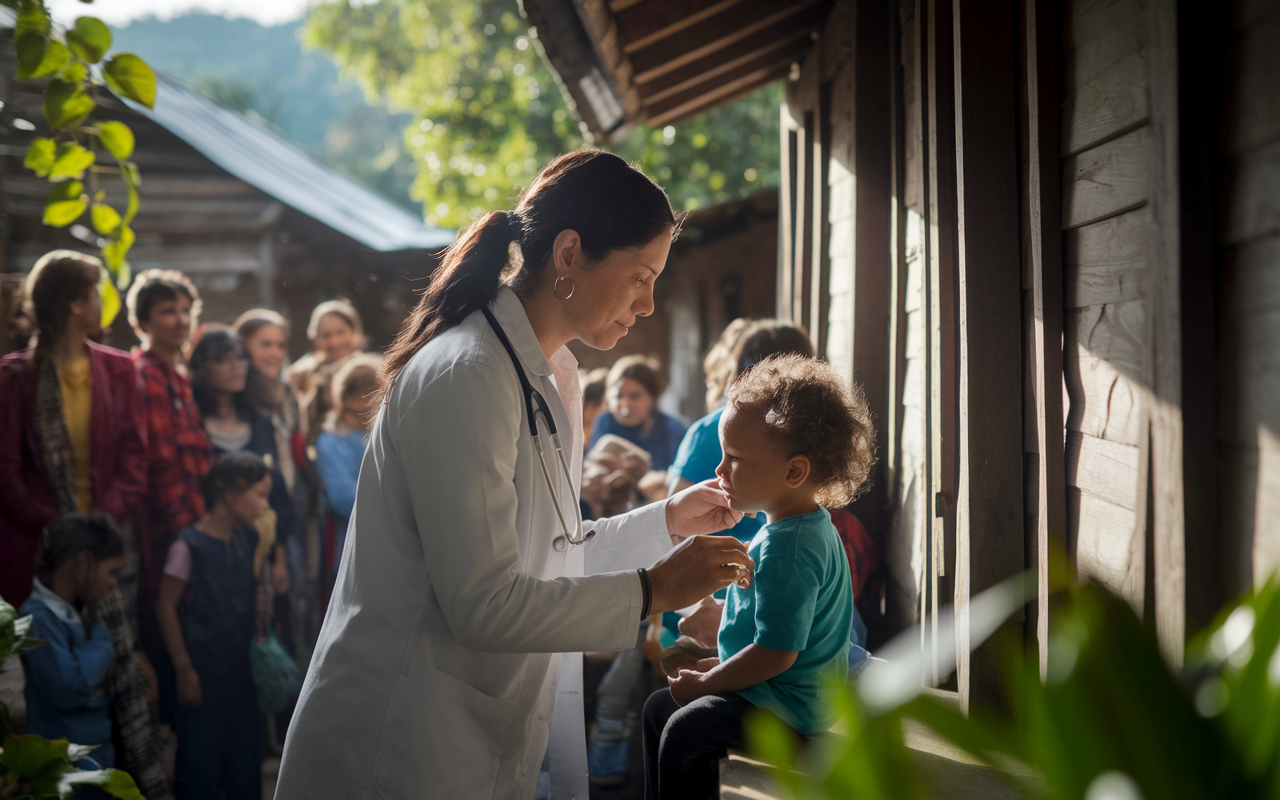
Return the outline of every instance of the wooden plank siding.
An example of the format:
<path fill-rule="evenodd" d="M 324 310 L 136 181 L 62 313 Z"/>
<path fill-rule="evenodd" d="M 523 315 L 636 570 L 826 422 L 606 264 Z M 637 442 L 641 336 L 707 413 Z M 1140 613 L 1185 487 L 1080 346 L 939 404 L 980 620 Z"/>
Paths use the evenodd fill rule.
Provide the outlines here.
<path fill-rule="evenodd" d="M 1067 526 L 1078 572 L 1121 593 L 1140 611 L 1144 602 L 1146 499 L 1147 392 L 1150 349 L 1146 299 L 1150 276 L 1150 178 L 1149 81 L 1146 66 L 1147 48 L 1146 0 L 1074 0 L 1062 12 L 1061 140 L 1061 226 L 1063 233 L 1065 308 L 1063 346 L 1064 379 L 1069 402 L 1064 450 L 1068 491 Z M 1102 486 L 1098 475 L 1107 473 L 1112 481 Z"/>

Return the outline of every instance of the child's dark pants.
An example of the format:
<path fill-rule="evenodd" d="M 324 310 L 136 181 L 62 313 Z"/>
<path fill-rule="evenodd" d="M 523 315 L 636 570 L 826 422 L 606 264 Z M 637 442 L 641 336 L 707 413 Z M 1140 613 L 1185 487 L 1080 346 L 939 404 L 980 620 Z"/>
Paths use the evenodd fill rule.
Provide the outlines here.
<path fill-rule="evenodd" d="M 743 716 L 755 706 L 737 694 L 712 695 L 703 697 L 683 707 L 677 705 L 668 689 L 661 689 L 650 696 L 645 705 L 643 714 L 646 800 L 707 800 L 718 796 L 718 762 L 728 749 L 743 747 Z"/>

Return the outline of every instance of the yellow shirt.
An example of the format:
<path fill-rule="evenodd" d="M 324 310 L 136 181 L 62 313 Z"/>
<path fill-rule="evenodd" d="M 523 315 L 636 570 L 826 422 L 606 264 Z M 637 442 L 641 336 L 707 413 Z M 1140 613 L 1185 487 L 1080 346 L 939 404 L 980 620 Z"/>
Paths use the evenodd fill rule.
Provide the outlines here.
<path fill-rule="evenodd" d="M 74 484 L 74 493 L 81 511 L 89 511 L 92 505 L 92 492 L 90 438 L 90 420 L 92 401 L 92 382 L 89 358 L 57 366 L 62 399 L 64 423 L 75 455 Z"/>

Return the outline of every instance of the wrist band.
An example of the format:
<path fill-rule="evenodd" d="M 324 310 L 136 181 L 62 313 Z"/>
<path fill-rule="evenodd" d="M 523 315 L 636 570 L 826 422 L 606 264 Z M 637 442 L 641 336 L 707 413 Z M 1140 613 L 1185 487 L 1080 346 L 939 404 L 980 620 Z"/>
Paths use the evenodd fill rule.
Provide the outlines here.
<path fill-rule="evenodd" d="M 641 616 L 641 620 L 645 619 L 649 616 L 652 605 L 652 588 L 650 579 L 645 568 L 639 568 L 638 571 L 641 581 L 643 593 L 643 606 Z"/>

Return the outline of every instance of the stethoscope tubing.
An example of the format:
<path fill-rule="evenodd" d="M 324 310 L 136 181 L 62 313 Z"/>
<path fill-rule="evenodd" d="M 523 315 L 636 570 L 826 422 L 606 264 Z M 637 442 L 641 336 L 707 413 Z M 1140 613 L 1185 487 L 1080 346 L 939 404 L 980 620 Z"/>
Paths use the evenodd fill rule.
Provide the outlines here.
<path fill-rule="evenodd" d="M 574 484 L 552 413 L 543 395 L 534 388 L 528 378 L 513 346 L 502 327 L 488 308 L 481 308 L 484 315 L 505 349 L 512 363 L 522 387 L 531 437 L 550 496 L 564 534 L 553 540 L 553 548 L 562 553 L 571 545 L 581 545 L 592 537 L 594 533 L 576 536 L 572 532 L 554 484 L 551 472 L 547 464 L 546 454 L 537 423 L 539 416 L 543 419 L 567 484 L 572 488 Z"/>

